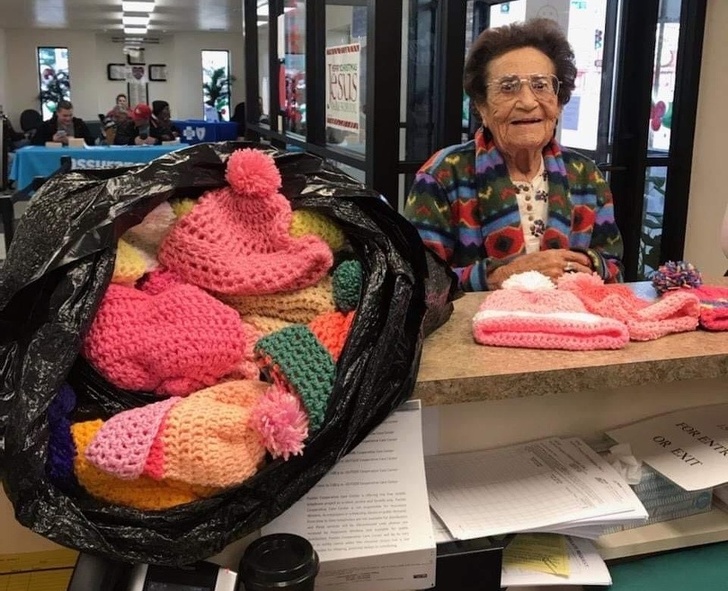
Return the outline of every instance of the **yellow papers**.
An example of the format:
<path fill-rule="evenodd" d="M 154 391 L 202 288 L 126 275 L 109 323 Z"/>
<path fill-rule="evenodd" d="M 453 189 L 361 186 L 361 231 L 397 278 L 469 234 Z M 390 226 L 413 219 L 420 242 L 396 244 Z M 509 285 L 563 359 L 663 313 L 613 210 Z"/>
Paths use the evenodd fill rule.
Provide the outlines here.
<path fill-rule="evenodd" d="M 527 570 L 567 577 L 570 573 L 570 568 L 564 536 L 551 534 L 518 534 L 512 542 L 505 548 L 503 557 L 504 567 L 516 567 Z"/>
<path fill-rule="evenodd" d="M 73 569 L 78 555 L 78 551 L 63 548 L 56 550 L 10 554 L 0 554 L 0 591 L 65 591 L 73 573 Z"/>
<path fill-rule="evenodd" d="M 73 568 L 78 556 L 78 551 L 62 548 L 57 550 L 53 550 L 12 554 L 0 554 L 0 574 L 29 571 L 35 571 L 66 568 Z"/>

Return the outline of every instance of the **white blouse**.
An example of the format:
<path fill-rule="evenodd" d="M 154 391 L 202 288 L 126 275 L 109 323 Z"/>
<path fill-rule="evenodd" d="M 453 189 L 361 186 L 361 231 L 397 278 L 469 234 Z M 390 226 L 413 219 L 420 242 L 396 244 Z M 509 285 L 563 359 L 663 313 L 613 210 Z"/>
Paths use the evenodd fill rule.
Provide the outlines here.
<path fill-rule="evenodd" d="M 548 203 L 549 187 L 547 173 L 544 168 L 543 158 L 539 171 L 532 179 L 530 183 L 523 181 L 512 181 L 515 187 L 522 229 L 524 234 L 526 253 L 539 252 L 541 240 L 544 233 L 548 216 Z"/>

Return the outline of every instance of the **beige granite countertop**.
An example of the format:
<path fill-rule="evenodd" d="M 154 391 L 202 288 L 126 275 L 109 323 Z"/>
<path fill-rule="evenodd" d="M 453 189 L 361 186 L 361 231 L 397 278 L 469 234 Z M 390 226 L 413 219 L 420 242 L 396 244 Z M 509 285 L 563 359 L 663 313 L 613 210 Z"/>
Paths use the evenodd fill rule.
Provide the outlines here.
<path fill-rule="evenodd" d="M 728 332 L 709 332 L 701 330 L 671 335 L 649 342 L 630 342 L 624 349 L 604 351 L 562 351 L 481 346 L 473 341 L 470 322 L 486 293 L 469 293 L 454 302 L 454 313 L 448 322 L 425 340 L 419 372 L 413 398 L 421 398 L 423 405 L 441 405 L 482 400 L 498 400 L 603 388 L 613 388 L 682 380 L 725 377 L 728 392 Z M 653 295 L 652 288 L 646 283 L 633 284 L 634 290 L 643 297 Z M 709 283 L 728 285 L 728 280 L 720 279 Z"/>

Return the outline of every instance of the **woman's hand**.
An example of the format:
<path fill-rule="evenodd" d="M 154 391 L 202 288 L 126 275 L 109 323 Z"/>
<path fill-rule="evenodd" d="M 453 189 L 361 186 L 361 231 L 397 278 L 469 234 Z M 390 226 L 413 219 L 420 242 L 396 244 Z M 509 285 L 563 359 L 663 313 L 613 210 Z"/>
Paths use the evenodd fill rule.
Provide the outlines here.
<path fill-rule="evenodd" d="M 528 271 L 537 271 L 545 275 L 553 280 L 557 279 L 567 272 L 576 272 L 593 273 L 590 258 L 585 253 L 564 249 L 549 249 L 542 251 L 522 255 L 509 263 L 493 270 L 488 277 L 488 289 L 497 289 L 501 287 L 502 282 L 512 275 Z"/>

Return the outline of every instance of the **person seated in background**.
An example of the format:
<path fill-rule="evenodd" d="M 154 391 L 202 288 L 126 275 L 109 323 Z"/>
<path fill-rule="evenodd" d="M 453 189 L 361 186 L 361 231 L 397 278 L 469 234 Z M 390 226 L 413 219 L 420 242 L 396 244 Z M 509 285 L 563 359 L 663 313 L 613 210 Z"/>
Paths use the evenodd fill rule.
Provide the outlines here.
<path fill-rule="evenodd" d="M 151 125 L 152 111 L 148 104 L 143 103 L 139 103 L 132 111 L 131 119 L 124 122 L 117 126 L 114 142 L 115 145 L 154 145 L 158 143 L 158 139 L 151 135 Z"/>
<path fill-rule="evenodd" d="M 161 100 L 155 100 L 152 104 L 152 117 L 150 121 L 150 134 L 161 142 L 166 141 L 174 141 L 180 137 L 180 130 L 172 123 L 170 107 L 168 102 Z"/>
<path fill-rule="evenodd" d="M 32 139 L 32 143 L 36 145 L 45 145 L 46 141 L 59 142 L 68 146 L 68 139 L 74 137 L 83 139 L 87 145 L 93 145 L 95 141 L 89 129 L 82 119 L 77 118 L 73 116 L 73 106 L 71 102 L 63 100 L 58 103 L 56 110 L 52 117 L 41 124 Z"/>
<path fill-rule="evenodd" d="M 512 274 L 534 270 L 555 279 L 568 272 L 596 273 L 606 282 L 622 281 L 623 242 L 615 220 L 611 191 L 595 163 L 578 153 L 562 148 L 554 137 L 557 123 L 575 85 L 576 69 L 574 51 L 554 20 L 538 19 L 483 31 L 471 47 L 464 69 L 464 87 L 482 124 L 472 141 L 439 150 L 419 169 L 403 212 L 418 230 L 424 242 L 453 268 L 464 291 L 496 290 Z"/>
<path fill-rule="evenodd" d="M 15 130 L 9 118 L 0 112 L 0 119 L 2 120 L 3 130 L 3 140 L 7 148 L 7 171 L 11 170 L 15 155 L 14 151 L 31 143 L 30 141 L 24 133 Z M 9 181 L 10 185 L 12 185 L 14 181 Z"/>
<path fill-rule="evenodd" d="M 123 93 L 121 93 L 116 96 L 115 103 L 114 107 L 108 111 L 107 116 L 109 117 L 113 117 L 113 113 L 118 110 L 122 110 L 126 112 L 130 117 L 131 113 L 129 106 L 127 95 Z"/>

